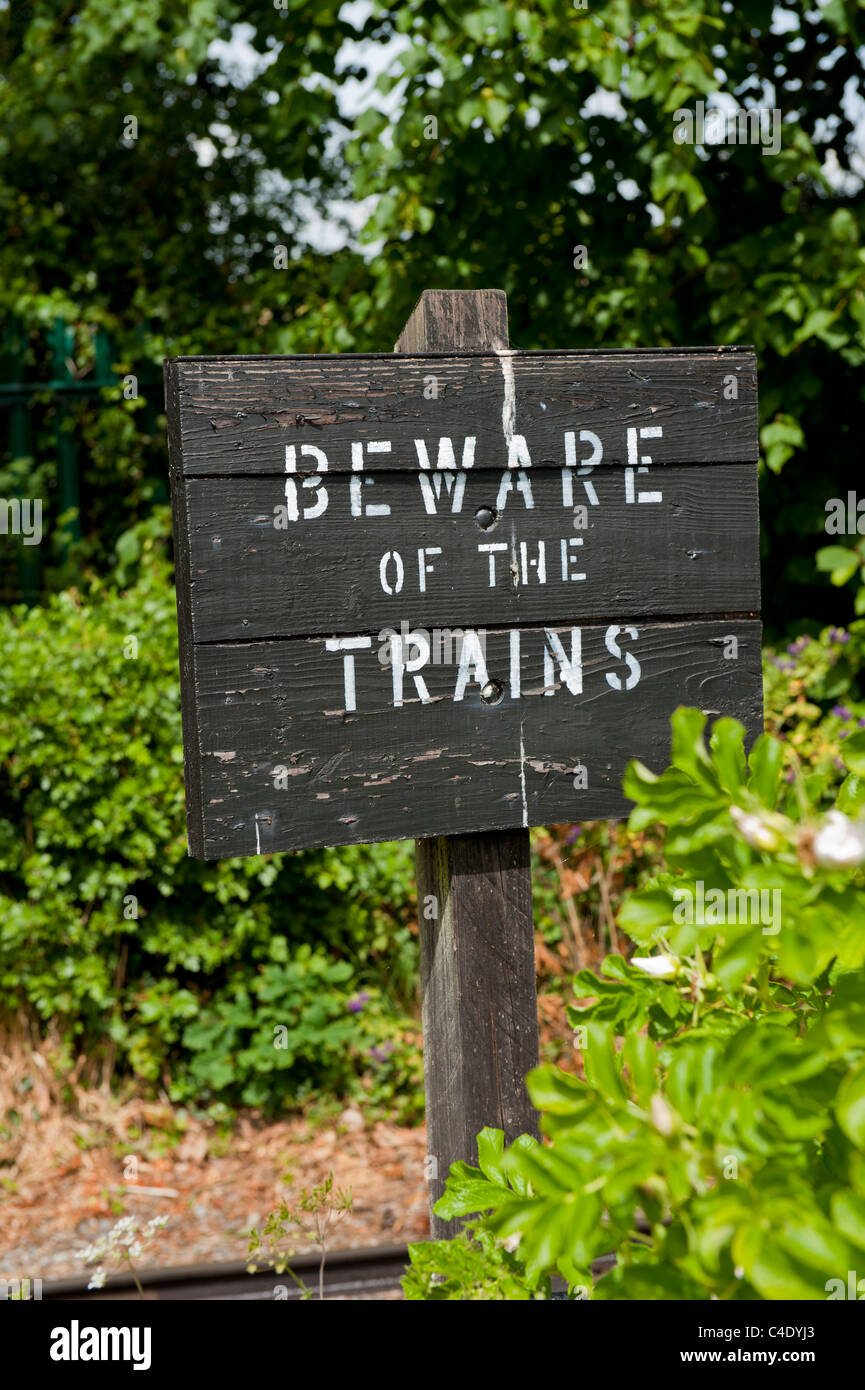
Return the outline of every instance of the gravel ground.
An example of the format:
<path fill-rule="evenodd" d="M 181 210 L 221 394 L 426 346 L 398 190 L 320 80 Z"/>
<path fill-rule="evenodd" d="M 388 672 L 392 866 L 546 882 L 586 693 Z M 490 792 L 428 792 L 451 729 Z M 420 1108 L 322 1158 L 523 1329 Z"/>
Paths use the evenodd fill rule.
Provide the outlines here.
<path fill-rule="evenodd" d="M 352 1210 L 335 1223 L 329 1242 L 334 1250 L 404 1242 L 428 1236 L 427 1186 L 424 1178 L 425 1134 L 423 1128 L 405 1128 L 380 1122 L 367 1126 L 359 1109 L 347 1108 L 334 1123 L 315 1129 L 304 1119 L 267 1125 L 245 1116 L 227 1140 L 199 1122 L 190 1125 L 180 1143 L 157 1156 L 152 1125 L 136 1143 L 146 1151 L 132 1163 L 109 1134 L 98 1146 L 80 1148 L 80 1119 L 51 1117 L 40 1144 L 38 1122 L 0 1197 L 0 1276 L 51 1279 L 85 1272 L 79 1251 L 108 1233 L 120 1218 L 134 1216 L 143 1224 L 161 1215 L 169 1221 L 145 1243 L 138 1265 L 164 1267 L 245 1259 L 250 1227 L 261 1225 L 283 1199 L 292 1205 L 300 1193 L 334 1174 L 335 1187 L 352 1189 Z M 137 1134 L 137 1123 L 119 1126 Z"/>

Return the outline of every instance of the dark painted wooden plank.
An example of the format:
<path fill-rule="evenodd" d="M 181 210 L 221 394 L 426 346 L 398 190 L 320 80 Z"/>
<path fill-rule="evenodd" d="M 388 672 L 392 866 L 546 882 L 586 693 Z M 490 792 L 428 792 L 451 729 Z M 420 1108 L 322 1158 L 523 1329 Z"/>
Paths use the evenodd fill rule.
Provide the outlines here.
<path fill-rule="evenodd" d="M 417 469 L 416 438 L 425 442 L 434 467 L 440 438 L 452 438 L 461 460 L 464 438 L 474 437 L 475 467 L 503 468 L 508 460 L 508 440 L 514 432 L 525 438 L 533 468 L 565 466 L 565 433 L 592 430 L 604 446 L 602 464 L 628 464 L 628 429 L 662 429 L 662 435 L 639 441 L 639 450 L 658 464 L 756 461 L 758 457 L 756 367 L 753 351 L 741 347 L 653 353 L 522 353 L 501 350 L 493 355 L 320 357 L 177 359 L 166 406 L 182 441 L 182 455 L 174 454 L 173 465 L 188 475 L 284 473 L 287 447 L 313 446 L 326 454 L 328 473 L 352 471 L 352 444 L 363 444 L 366 470 Z M 296 453 L 297 472 L 317 469 L 318 456 Z M 390 452 L 368 453 L 369 443 L 390 443 Z M 577 441 L 580 459 L 588 457 L 593 446 Z"/>
<path fill-rule="evenodd" d="M 186 482 L 194 636 L 199 642 L 398 628 L 403 620 L 412 628 L 597 619 L 626 608 L 634 617 L 757 611 L 760 603 L 756 466 L 669 466 L 651 480 L 637 474 L 634 497 L 649 487 L 661 493 L 660 503 L 627 504 L 622 470 L 597 470 L 586 480 L 566 475 L 578 513 L 563 504 L 563 476 L 542 469 L 530 479 L 532 511 L 517 487 L 503 495 L 503 511 L 494 510 L 502 481 L 516 483 L 515 474 L 475 470 L 465 475 L 459 513 L 451 514 L 454 495 L 443 486 L 437 499 L 429 475 L 384 474 L 366 482 L 359 500 L 390 508 L 389 516 L 352 516 L 350 492 L 360 486 L 345 476 L 328 479 L 328 509 L 321 517 L 285 524 L 280 480 L 270 478 L 190 479 Z M 386 554 L 397 554 L 404 574 L 402 592 L 388 596 L 381 582 L 381 561 Z M 385 580 L 394 587 L 397 560 L 385 565 Z M 485 508 L 498 518 L 490 527 L 478 524 Z M 543 542 L 544 584 L 538 581 L 539 542 Z M 493 553 L 478 550 L 489 543 L 506 547 Z M 422 592 L 418 551 L 425 554 Z"/>
<path fill-rule="evenodd" d="M 175 558 L 175 578 L 179 641 L 180 682 L 188 851 L 191 856 L 204 858 L 201 788 L 200 738 L 196 697 L 197 688 L 192 617 L 192 589 L 190 577 L 190 546 L 185 489 L 179 466 L 181 447 L 178 415 L 169 410 L 168 429 L 168 445 L 170 465 L 172 514 Z M 165 365 L 165 390 L 167 402 L 176 398 L 176 364 L 168 361 Z"/>
<path fill-rule="evenodd" d="M 760 623 L 751 619 L 638 624 L 636 640 L 621 631 L 613 641 L 640 661 L 640 681 L 629 690 L 613 688 L 628 677 L 628 662 L 607 649 L 609 625 L 582 625 L 582 691 L 576 695 L 564 685 L 558 664 L 552 667 L 554 693 L 545 695 L 544 632 L 537 629 L 520 629 L 520 698 L 511 698 L 509 632 L 486 633 L 486 674 L 502 688 L 499 703 L 486 703 L 476 681 L 456 700 L 458 668 L 428 665 L 421 671 L 431 703 L 423 703 L 410 675 L 405 676 L 402 707 L 394 708 L 394 671 L 380 665 L 373 646 L 354 655 L 355 709 L 347 711 L 343 653 L 327 650 L 325 638 L 198 647 L 195 698 L 200 717 L 204 854 L 209 858 L 326 845 L 450 834 L 625 815 L 629 809 L 621 791 L 621 776 L 631 756 L 659 769 L 668 763 L 670 713 L 681 703 L 742 719 L 753 738 L 761 728 Z M 570 628 L 556 628 L 565 655 L 572 654 Z M 579 787 L 578 765 L 586 768 L 588 786 Z M 628 627 L 630 614 L 622 612 L 617 626 Z"/>

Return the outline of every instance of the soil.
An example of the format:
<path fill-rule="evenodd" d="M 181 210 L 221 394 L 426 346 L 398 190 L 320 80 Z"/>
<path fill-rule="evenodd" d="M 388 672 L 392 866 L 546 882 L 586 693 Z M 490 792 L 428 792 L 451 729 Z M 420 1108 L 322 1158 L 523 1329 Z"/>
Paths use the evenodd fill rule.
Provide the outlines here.
<path fill-rule="evenodd" d="M 106 1236 L 123 1217 L 134 1217 L 141 1226 L 160 1216 L 168 1222 L 142 1243 L 137 1269 L 246 1260 L 251 1227 L 260 1227 L 283 1201 L 294 1209 L 304 1193 L 332 1176 L 335 1188 L 352 1190 L 351 1209 L 334 1221 L 327 1237 L 331 1251 L 409 1242 L 429 1237 L 425 1130 L 371 1118 L 354 1104 L 328 1102 L 329 1108 L 270 1124 L 254 1112 L 241 1113 L 230 1132 L 172 1104 L 86 1085 L 74 1074 L 59 1077 L 51 1063 L 57 1040 L 39 1040 L 25 1030 L 0 1037 L 0 1278 L 57 1279 L 89 1272 L 80 1252 Z M 536 963 L 542 988 L 539 1000 L 541 1060 L 579 1072 L 579 1058 L 565 1014 L 570 960 L 564 943 L 553 950 L 536 940 Z M 301 1233 L 293 1244 L 295 1251 L 312 1248 Z"/>
<path fill-rule="evenodd" d="M 118 1141 L 83 1150 L 74 1143 L 82 1127 L 71 1117 L 54 1116 L 50 1122 L 55 1153 L 42 1151 L 39 1162 L 20 1165 L 0 1199 L 0 1276 L 52 1279 L 86 1272 L 79 1251 L 106 1235 L 122 1216 L 135 1216 L 142 1225 L 158 1215 L 169 1219 L 143 1246 L 139 1267 L 166 1267 L 246 1259 L 249 1229 L 260 1226 L 283 1201 L 293 1207 L 304 1188 L 309 1189 L 333 1175 L 335 1188 L 352 1190 L 352 1209 L 334 1221 L 329 1242 L 333 1250 L 402 1243 L 425 1238 L 429 1232 L 427 1185 L 424 1178 L 425 1130 L 378 1122 L 368 1126 L 359 1110 L 349 1106 L 332 1125 L 317 1129 L 303 1118 L 269 1125 L 244 1115 L 227 1141 L 205 1122 L 192 1121 L 178 1144 L 158 1157 L 117 1156 Z M 129 1131 L 133 1106 L 117 1107 L 116 1128 Z M 294 1248 L 312 1248 L 301 1234 Z M 148 1128 L 151 1149 L 159 1147 Z"/>

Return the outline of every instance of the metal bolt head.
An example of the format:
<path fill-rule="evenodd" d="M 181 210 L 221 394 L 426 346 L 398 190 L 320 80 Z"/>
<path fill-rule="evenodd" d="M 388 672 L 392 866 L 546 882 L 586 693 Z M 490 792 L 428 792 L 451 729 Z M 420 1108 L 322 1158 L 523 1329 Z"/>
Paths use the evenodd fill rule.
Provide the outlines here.
<path fill-rule="evenodd" d="M 490 530 L 496 523 L 497 519 L 497 515 L 493 509 L 486 507 L 480 507 L 475 514 L 475 519 L 478 526 L 483 530 Z"/>

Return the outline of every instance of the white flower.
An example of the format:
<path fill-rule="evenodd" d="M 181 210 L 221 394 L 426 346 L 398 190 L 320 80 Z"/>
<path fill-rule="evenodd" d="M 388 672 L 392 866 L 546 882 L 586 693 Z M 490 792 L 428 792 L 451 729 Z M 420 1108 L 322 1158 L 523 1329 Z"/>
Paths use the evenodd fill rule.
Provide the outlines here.
<path fill-rule="evenodd" d="M 104 1237 L 89 1245 L 83 1250 L 79 1252 L 78 1257 L 84 1264 L 91 1264 L 102 1260 L 108 1252 L 108 1245 Z"/>
<path fill-rule="evenodd" d="M 680 962 L 676 957 L 665 954 L 660 954 L 649 957 L 633 957 L 630 962 L 633 967 L 652 977 L 662 979 L 673 979 L 679 971 Z"/>
<path fill-rule="evenodd" d="M 129 1247 L 128 1252 L 129 1258 L 138 1258 L 142 1253 L 142 1246 L 136 1239 Z"/>
<path fill-rule="evenodd" d="M 831 809 L 827 814 L 813 841 L 813 853 L 819 864 L 829 868 L 854 866 L 865 861 L 865 826 L 851 822 L 843 813 Z"/>
<path fill-rule="evenodd" d="M 779 849 L 783 843 L 783 839 L 778 830 L 768 823 L 764 817 L 747 811 L 736 805 L 730 807 L 730 815 L 742 836 L 748 844 L 757 849 L 771 851 Z"/>
<path fill-rule="evenodd" d="M 88 1289 L 94 1289 L 104 1287 L 106 1280 L 106 1272 L 100 1266 L 93 1273 L 88 1284 Z"/>

